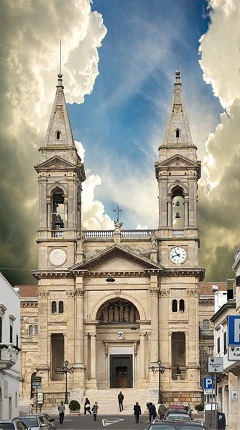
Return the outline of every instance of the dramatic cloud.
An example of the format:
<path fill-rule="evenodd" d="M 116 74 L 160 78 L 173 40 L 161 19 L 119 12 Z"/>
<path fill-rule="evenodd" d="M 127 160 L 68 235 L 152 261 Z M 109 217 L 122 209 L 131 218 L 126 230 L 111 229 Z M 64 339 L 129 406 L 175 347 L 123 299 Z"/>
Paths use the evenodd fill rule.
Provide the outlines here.
<path fill-rule="evenodd" d="M 240 177 L 239 172 L 240 150 L 239 138 L 240 132 L 240 28 L 240 7 L 239 2 L 231 0 L 212 0 L 210 4 L 211 8 L 211 21 L 207 33 L 201 37 L 200 43 L 201 59 L 200 64 L 203 70 L 203 76 L 206 82 L 212 85 L 214 94 L 220 99 L 223 107 L 227 109 L 226 113 L 221 113 L 220 122 L 214 133 L 210 134 L 206 146 L 206 155 L 204 159 L 203 168 L 207 178 L 207 184 L 202 184 L 200 190 L 199 223 L 201 227 L 201 237 L 202 249 L 201 258 L 202 264 L 207 268 L 207 275 L 208 279 L 224 280 L 224 277 L 233 277 L 232 267 L 234 254 L 239 245 L 238 232 L 240 228 L 240 219 L 239 215 L 240 205 Z"/>
<path fill-rule="evenodd" d="M 0 199 L 1 204 L 0 219 L 0 237 L 1 241 L 0 254 L 1 270 L 11 283 L 32 282 L 31 269 L 35 269 L 37 264 L 37 249 L 35 242 L 38 225 L 38 200 L 37 177 L 32 168 L 38 161 L 38 149 L 43 142 L 53 101 L 60 64 L 59 46 L 60 36 L 62 43 L 62 76 L 68 80 L 68 87 L 65 92 L 67 101 L 82 103 L 86 94 L 91 94 L 98 71 L 98 49 L 106 33 L 101 14 L 91 11 L 90 1 L 86 0 L 51 1 L 45 0 L 29 0 L 25 2 L 21 0 L 2 0 L 0 33 L 1 43 L 1 114 L 0 148 L 1 152 L 0 165 L 1 178 Z M 3 270 L 6 267 L 12 267 L 10 271 Z M 30 270 L 15 271 L 15 268 Z"/>

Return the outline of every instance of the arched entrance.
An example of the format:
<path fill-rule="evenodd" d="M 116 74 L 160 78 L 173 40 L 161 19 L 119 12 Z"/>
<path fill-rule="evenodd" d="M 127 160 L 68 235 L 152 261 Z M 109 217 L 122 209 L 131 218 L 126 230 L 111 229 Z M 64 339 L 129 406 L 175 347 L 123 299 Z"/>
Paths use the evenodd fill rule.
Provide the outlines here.
<path fill-rule="evenodd" d="M 138 332 L 139 313 L 135 305 L 128 300 L 116 298 L 108 301 L 103 304 L 98 311 L 97 316 L 98 324 L 97 333 L 101 339 L 105 333 L 104 339 L 106 363 L 106 370 L 107 388 L 133 388 L 134 384 L 135 356 L 137 346 Z"/>

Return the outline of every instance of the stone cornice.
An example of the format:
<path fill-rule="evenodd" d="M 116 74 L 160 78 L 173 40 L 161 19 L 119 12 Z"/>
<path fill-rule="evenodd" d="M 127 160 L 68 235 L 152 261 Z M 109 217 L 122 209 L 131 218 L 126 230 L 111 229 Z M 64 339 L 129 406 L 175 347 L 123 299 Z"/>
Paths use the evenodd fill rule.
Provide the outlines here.
<path fill-rule="evenodd" d="M 67 270 L 57 271 L 48 271 L 43 270 L 41 271 L 35 271 L 31 274 L 37 279 L 48 278 L 67 278 L 72 277 L 72 273 Z"/>
<path fill-rule="evenodd" d="M 161 275 L 162 276 L 185 276 L 192 277 L 190 276 L 198 277 L 201 282 L 204 278 L 205 274 L 205 270 L 202 268 L 190 268 L 176 267 L 178 268 L 172 267 L 174 268 L 166 268 L 162 270 Z"/>

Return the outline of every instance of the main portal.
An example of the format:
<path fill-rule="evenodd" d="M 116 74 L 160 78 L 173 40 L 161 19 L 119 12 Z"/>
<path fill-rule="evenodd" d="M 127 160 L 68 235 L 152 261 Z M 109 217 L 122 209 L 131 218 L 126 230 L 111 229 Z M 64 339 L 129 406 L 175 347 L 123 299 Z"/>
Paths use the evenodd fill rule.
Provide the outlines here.
<path fill-rule="evenodd" d="M 132 388 L 133 386 L 133 361 L 132 356 L 133 355 L 130 354 L 126 355 L 110 355 L 110 388 Z"/>

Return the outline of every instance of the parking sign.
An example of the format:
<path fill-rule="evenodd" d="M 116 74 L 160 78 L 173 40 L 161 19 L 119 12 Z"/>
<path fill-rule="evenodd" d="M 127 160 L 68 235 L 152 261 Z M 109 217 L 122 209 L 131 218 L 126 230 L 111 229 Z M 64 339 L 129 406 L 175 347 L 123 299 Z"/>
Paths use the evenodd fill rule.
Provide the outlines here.
<path fill-rule="evenodd" d="M 203 381 L 204 394 L 214 394 L 214 382 L 213 378 L 209 377 L 205 377 L 204 376 Z"/>
<path fill-rule="evenodd" d="M 232 315 L 228 316 L 228 345 L 231 346 L 240 346 L 240 315 Z"/>

